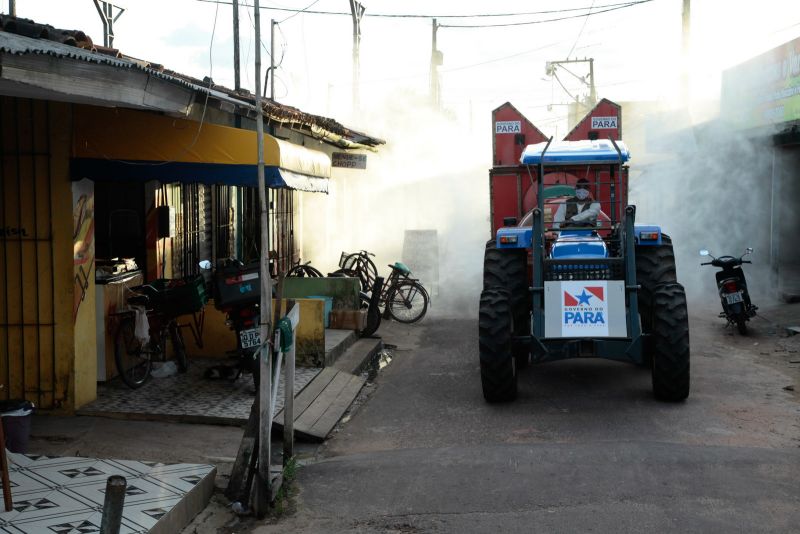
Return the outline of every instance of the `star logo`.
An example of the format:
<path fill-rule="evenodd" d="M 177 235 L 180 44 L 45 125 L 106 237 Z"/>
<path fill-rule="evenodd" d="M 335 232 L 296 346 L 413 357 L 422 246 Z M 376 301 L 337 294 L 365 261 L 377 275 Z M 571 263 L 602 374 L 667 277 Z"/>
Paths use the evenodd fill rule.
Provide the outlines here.
<path fill-rule="evenodd" d="M 584 304 L 589 305 L 589 299 L 594 295 L 588 294 L 587 294 L 585 288 L 580 295 L 575 295 L 575 297 L 578 301 L 578 305 Z"/>

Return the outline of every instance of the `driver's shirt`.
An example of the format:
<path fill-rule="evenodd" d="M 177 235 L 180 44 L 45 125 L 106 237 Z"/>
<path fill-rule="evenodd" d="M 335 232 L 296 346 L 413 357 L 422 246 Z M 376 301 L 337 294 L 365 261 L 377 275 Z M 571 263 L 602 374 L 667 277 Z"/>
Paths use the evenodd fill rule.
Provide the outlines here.
<path fill-rule="evenodd" d="M 568 203 L 574 203 L 577 209 L 577 213 L 572 219 L 576 221 L 595 222 L 600 212 L 601 206 L 599 202 L 592 200 L 579 201 L 576 197 L 572 197 L 560 204 L 553 218 L 553 228 L 560 228 L 560 224 L 565 221 L 566 213 L 566 208 Z"/>

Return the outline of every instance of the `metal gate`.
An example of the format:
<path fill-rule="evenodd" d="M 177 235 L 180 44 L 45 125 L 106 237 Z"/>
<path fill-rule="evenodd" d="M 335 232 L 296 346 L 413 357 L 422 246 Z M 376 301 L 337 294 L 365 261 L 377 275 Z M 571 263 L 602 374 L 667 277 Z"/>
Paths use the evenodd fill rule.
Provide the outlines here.
<path fill-rule="evenodd" d="M 25 398 L 46 409 L 59 406 L 66 392 L 56 396 L 56 312 L 53 231 L 53 202 L 50 136 L 50 108 L 48 102 L 4 97 L 0 101 L 0 224 L 0 349 L 0 398 Z M 83 284 L 83 280 L 76 280 L 76 287 Z"/>

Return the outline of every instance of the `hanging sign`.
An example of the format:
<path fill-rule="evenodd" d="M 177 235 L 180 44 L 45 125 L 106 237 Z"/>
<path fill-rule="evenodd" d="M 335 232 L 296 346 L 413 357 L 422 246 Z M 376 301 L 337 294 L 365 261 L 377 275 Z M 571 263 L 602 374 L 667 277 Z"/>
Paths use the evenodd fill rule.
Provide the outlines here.
<path fill-rule="evenodd" d="M 341 152 L 334 152 L 332 155 L 332 167 L 348 168 L 355 169 L 366 169 L 367 163 L 367 154 L 356 154 Z"/>

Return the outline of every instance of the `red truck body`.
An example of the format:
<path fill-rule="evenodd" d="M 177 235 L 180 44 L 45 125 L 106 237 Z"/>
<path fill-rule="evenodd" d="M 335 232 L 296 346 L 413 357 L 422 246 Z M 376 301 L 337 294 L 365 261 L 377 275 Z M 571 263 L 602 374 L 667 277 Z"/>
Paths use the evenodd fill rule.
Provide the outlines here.
<path fill-rule="evenodd" d="M 545 142 L 549 139 L 509 102 L 493 110 L 493 166 L 490 170 L 491 236 L 495 236 L 497 229 L 503 226 L 504 217 L 513 217 L 520 221 L 537 203 L 536 192 L 537 168 L 519 164 L 521 153 L 527 145 Z M 619 188 L 612 203 L 609 169 L 609 165 L 583 165 L 567 167 L 559 167 L 558 172 L 549 172 L 545 168 L 544 183 L 545 188 L 555 185 L 573 186 L 578 179 L 585 178 L 590 182 L 592 196 L 601 203 L 601 208 L 605 215 L 619 221 L 621 212 L 627 204 L 628 188 L 627 167 L 622 167 Z M 621 139 L 621 106 L 606 99 L 602 99 L 564 138 L 565 142 L 592 139 Z M 565 197 L 545 198 L 545 222 L 549 223 L 559 204 Z"/>

